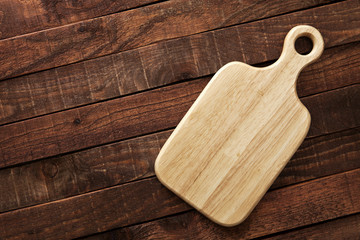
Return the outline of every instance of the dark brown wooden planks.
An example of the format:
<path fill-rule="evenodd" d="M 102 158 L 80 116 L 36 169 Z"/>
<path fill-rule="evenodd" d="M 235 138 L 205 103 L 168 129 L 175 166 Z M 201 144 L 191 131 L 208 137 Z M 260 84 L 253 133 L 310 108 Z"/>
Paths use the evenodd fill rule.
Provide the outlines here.
<path fill-rule="evenodd" d="M 270 188 L 273 189 L 300 182 L 312 179 L 355 169 L 360 167 L 359 155 L 360 153 L 360 127 L 356 128 L 313 138 L 309 138 L 304 141 Z"/>
<path fill-rule="evenodd" d="M 301 98 L 302 103 L 305 105 L 311 114 L 311 126 L 307 137 L 316 136 L 321 134 L 344 130 L 345 129 L 353 127 L 357 127 L 360 122 L 360 85 L 356 85 L 339 89 L 333 91 Z"/>
<path fill-rule="evenodd" d="M 104 239 L 109 238 L 118 239 L 186 239 L 189 235 L 193 239 L 246 239 L 258 237 L 327 220 L 354 213 L 360 212 L 360 185 L 355 181 L 359 181 L 359 170 L 341 174 L 273 191 L 268 192 L 248 218 L 241 224 L 235 227 L 230 228 L 222 227 L 212 222 L 200 214 L 194 211 L 142 224 L 111 231 L 90 237 L 89 239 Z M 352 211 L 347 211 L 348 207 Z"/>
<path fill-rule="evenodd" d="M 68 24 L 105 15 L 148 4 L 160 0 L 138 0 L 128 1 L 124 0 L 116 1 L 106 0 L 102 1 L 98 0 L 88 1 L 70 1 L 48 0 L 35 0 L 23 1 L 19 0 L 15 1 L 11 0 L 4 0 L 0 2 L 0 39 L 3 39 L 23 34 Z"/>
<path fill-rule="evenodd" d="M 294 230 L 289 232 L 279 234 L 274 236 L 262 238 L 264 240 L 279 240 L 284 239 L 301 240 L 305 239 L 322 240 L 325 238 L 328 239 L 360 239 L 360 214 L 357 214 L 342 218 L 341 218 L 327 222 L 318 224 L 303 228 Z"/>
<path fill-rule="evenodd" d="M 45 173 L 48 178 L 54 176 L 57 168 L 50 164 L 44 166 L 45 172 Z M 80 185 L 78 192 L 79 190 L 79 192 L 84 189 L 88 187 L 87 185 Z M 71 177 L 73 177 L 74 182 L 79 180 L 75 177 L 79 175 L 74 176 L 70 175 L 72 173 L 70 173 L 66 176 Z M 78 169 L 79 165 L 74 164 L 75 168 L 75 171 L 73 172 L 78 171 Z M 129 85 L 133 86 L 131 87 L 135 86 L 135 84 L 134 82 L 129 82 Z M 131 174 L 128 174 L 130 175 L 125 177 L 128 177 L 129 179 L 133 179 Z M 127 151 L 130 151 L 133 149 L 131 147 L 130 150 L 128 149 L 124 149 L 125 153 Z M 70 160 L 66 162 L 68 163 L 66 164 L 72 164 L 71 160 Z M 21 174 L 21 170 L 19 173 L 20 178 L 26 174 L 22 175 Z M 75 119 L 74 123 L 79 123 L 79 121 Z M 91 177 L 89 177 L 89 180 L 92 181 L 97 181 L 92 179 L 91 178 Z M 40 174 L 35 177 L 41 177 L 41 171 Z M 102 180 L 101 177 L 98 177 L 98 180 Z M 93 229 L 92 226 L 93 225 L 90 225 L 90 229 Z M 94 164 L 96 169 L 97 168 L 98 169 L 96 164 Z M 33 212 L 31 213 L 37 214 L 36 210 L 35 212 Z M 80 164 L 80 167 L 84 166 L 82 165 L 84 164 Z M 34 187 L 30 185 L 29 188 Z M 35 195 L 36 193 L 36 191 L 32 191 L 34 192 Z M 53 192 L 55 188 L 52 188 Z M 110 218 L 110 221 L 114 220 Z M 65 224 L 69 224 L 67 221 Z M 72 83 L 76 81 L 71 81 Z M 46 160 L 42 162 L 45 163 Z M 75 187 L 78 184 L 74 185 Z M 70 187 L 68 184 L 67 187 Z M 36 233 L 36 230 L 33 232 Z M 83 159 L 87 159 L 86 157 Z M 70 169 L 71 169 L 70 165 L 69 168 Z M 76 187 L 75 188 L 75 190 L 77 190 Z M 71 100 L 72 99 L 68 100 L 71 101 Z M 103 201 L 106 202 L 106 201 L 107 200 Z M 146 164 L 148 163 L 143 163 Z M 36 170 L 38 169 L 33 169 Z M 101 184 L 97 185 L 98 186 Z M 79 99 L 81 99 L 80 97 Z M 337 122 L 336 124 L 338 124 Z M 323 127 L 322 129 L 324 129 Z M 315 153 L 317 153 L 316 151 Z M 350 152 L 349 154 L 351 154 Z M 139 164 L 138 162 L 137 164 Z M 135 166 L 137 166 L 136 164 Z M 27 183 L 29 183 L 28 181 Z M 106 182 L 105 184 L 107 184 Z M 57 187 L 59 187 L 58 185 Z M 64 192 L 66 192 L 65 190 Z M 43 194 L 42 192 L 41 194 Z M 76 94 L 76 91 L 75 92 Z M 356 145 L 355 146 L 356 148 Z M 126 156 L 126 153 L 125 154 Z M 76 164 L 76 161 L 75 162 Z M 296 176 L 296 173 L 295 174 Z M 75 227 L 76 229 L 76 226 Z"/>
<path fill-rule="evenodd" d="M 151 137 L 147 140 L 130 141 L 128 149 L 126 143 L 107 146 L 86 151 L 82 153 L 77 153 L 24 166 L 18 168 L 2 170 L 0 176 L 4 185 L 0 185 L 4 193 L 1 197 L 1 211 L 6 211 L 15 208 L 36 204 L 49 200 L 53 200 L 85 192 L 131 180 L 149 174 L 153 174 L 152 169 L 153 161 L 157 154 L 156 149 L 160 148 L 161 144 L 157 143 L 157 139 Z M 283 172 L 284 178 L 279 178 L 282 184 L 284 179 L 288 185 L 292 181 L 301 181 L 309 179 L 318 170 L 318 166 L 329 163 L 329 166 L 335 165 L 334 169 L 328 168 L 332 171 L 323 170 L 323 174 L 330 174 L 336 169 L 350 170 L 356 167 L 356 155 L 351 155 L 354 148 L 358 148 L 356 136 L 350 137 L 338 137 L 332 142 L 321 143 L 323 140 L 307 140 L 303 148 L 297 152 L 296 158 L 301 159 L 293 164 Z M 305 104 L 309 105 L 310 109 L 317 123 L 310 129 L 318 135 L 356 125 L 356 120 L 358 105 L 356 105 L 356 93 L 350 93 L 340 91 L 325 98 L 320 98 L 312 96 L 305 98 Z M 315 84 L 311 91 L 326 90 L 326 86 L 334 88 L 343 84 L 342 80 L 350 78 L 346 71 L 340 71 L 340 75 L 328 73 L 326 69 L 325 76 L 330 76 L 325 80 L 331 84 L 317 85 L 317 78 L 311 77 L 318 74 L 306 74 L 304 78 L 300 77 L 299 83 L 303 81 L 308 82 L 306 86 Z M 336 145 L 343 145 L 339 152 L 349 152 L 350 155 L 346 155 L 350 161 L 343 165 L 337 163 L 346 160 L 333 156 L 333 152 L 327 153 L 327 148 L 338 149 Z M 316 155 L 318 151 L 334 161 L 322 162 L 316 161 L 315 157 L 307 157 Z M 126 165 L 129 161 L 129 152 L 133 152 L 137 165 Z M 82 123 L 75 119 L 69 122 L 74 125 Z M 121 166 L 116 164 L 119 158 L 124 160 Z M 160 142 L 164 141 L 166 137 L 159 135 Z M 126 171 L 127 167 L 131 170 L 135 169 L 137 173 Z M 139 156 L 151 156 L 151 160 Z M 18 189 L 15 188 L 11 181 L 15 182 Z M 124 177 L 115 172 L 119 170 Z M 333 100 L 334 104 L 329 104 L 329 100 Z M 297 171 L 306 171 L 300 175 Z M 137 169 L 138 165 L 146 168 Z M 310 80 L 315 78 L 316 84 Z M 338 61 L 343 65 L 347 62 Z M 326 110 L 327 105 L 333 106 Z M 345 108 L 341 105 L 354 107 Z M 299 91 L 303 90 L 300 84 Z M 16 190 L 21 193 L 17 196 Z M 70 132 L 69 138 L 74 133 Z M 334 97 L 338 93 L 340 97 Z M 323 103 L 320 107 L 318 102 Z M 144 144 L 142 149 L 140 143 Z M 199 86 L 195 84 L 197 90 Z M 140 155 L 143 150 L 144 155 Z M 276 182 L 274 186 L 279 186 Z M 183 88 L 181 84 L 179 89 Z"/>
<path fill-rule="evenodd" d="M 64 198 L 139 179 L 146 177 L 154 176 L 154 163 L 160 149 L 172 131 L 166 131 L 117 143 L 102 146 L 54 158 L 47 159 L 12 168 L 0 169 L 0 212 L 6 211 Z M 360 135 L 359 128 L 309 139 L 307 139 L 303 143 L 272 186 L 272 189 L 315 178 L 360 168 Z"/>
<path fill-rule="evenodd" d="M 49 154 L 58 154 L 62 152 L 74 150 L 80 145 L 85 146 L 92 146 L 103 143 L 169 128 L 175 126 L 206 84 L 209 79 L 203 79 L 197 81 L 184 83 L 180 85 L 172 86 L 163 89 L 159 89 L 102 103 L 95 104 L 78 109 L 74 109 L 0 127 L 0 134 L 1 138 L 0 148 L 3 154 L 1 163 L 5 166 L 10 163 L 7 159 L 11 161 L 15 159 L 21 160 L 41 158 Z M 16 156 L 4 149 L 7 148 L 17 149 L 27 143 L 32 149 L 27 152 L 17 152 Z M 26 133 L 29 129 L 33 129 L 32 133 Z"/>
<path fill-rule="evenodd" d="M 43 160 L 12 168 L 0 169 L 0 212 L 1 212 L 55 200 L 84 193 L 119 184 L 148 177 L 155 175 L 154 170 L 154 163 L 160 149 L 172 131 L 163 132 L 98 147 L 58 157 Z"/>
<path fill-rule="evenodd" d="M 62 238 L 69 239 L 83 235 L 93 233 L 122 225 L 126 225 L 155 217 L 160 217 L 168 214 L 168 210 L 177 212 L 190 208 L 185 203 L 176 197 L 169 191 L 163 187 L 155 178 L 143 180 L 137 182 L 115 187 L 54 202 L 4 213 L 0 215 L 0 226 L 7 226 L 0 231 L 0 238 L 5 239 L 58 239 Z"/>
<path fill-rule="evenodd" d="M 297 92 L 300 97 L 306 96 L 331 89 L 339 88 L 359 82 L 360 76 L 360 59 L 360 42 L 344 45 L 325 50 L 320 59 L 307 67 L 301 72 L 297 81 Z"/>
<path fill-rule="evenodd" d="M 205 78 L 197 80 L 178 84 L 122 98 L 65 111 L 6 125 L 0 127 L 0 149 L 2 156 L 0 163 L 0 167 L 4 167 L 81 149 L 123 139 L 158 131 L 176 126 L 207 83 L 209 79 Z M 320 132 L 327 133 L 360 126 L 360 84 L 301 99 L 312 115 L 311 129 L 308 136 L 317 136 Z"/>
<path fill-rule="evenodd" d="M 316 136 L 322 133 L 330 133 L 336 131 L 340 131 L 349 127 L 356 127 L 360 121 L 360 85 L 355 85 L 352 87 L 348 87 L 330 92 L 327 92 L 321 95 L 314 95 L 300 99 L 311 113 L 311 130 L 309 130 L 308 136 Z"/>
<path fill-rule="evenodd" d="M 9 165 L 67 152 L 113 141 L 136 136 L 161 130 L 175 126 L 197 97 L 200 92 L 208 82 L 208 79 L 198 80 L 138 94 L 106 102 L 100 103 L 36 118 L 0 127 L 0 149 L 2 153 L 1 167 Z"/>
<path fill-rule="evenodd" d="M 228 60 L 236 60 L 245 61 L 244 52 L 234 54 L 234 49 L 241 49 L 241 43 L 234 32 L 234 27 L 226 30 L 221 30 L 221 35 L 215 38 L 212 32 L 159 43 L 142 48 L 82 62 L 23 76 L 5 81 L 0 81 L 0 124 L 11 122 L 99 101 L 155 87 L 161 86 L 188 78 L 194 78 L 215 73 L 221 66 L 220 62 L 216 56 L 218 54 L 221 59 L 231 56 Z M 298 84 L 299 95 L 302 96 L 325 90 L 329 86 L 345 86 L 356 82 L 359 78 L 360 43 L 357 42 L 326 50 L 320 60 L 306 69 L 301 75 Z M 265 43 L 265 39 L 256 39 L 247 44 L 255 46 L 263 55 L 246 52 L 252 63 L 271 60 L 279 56 L 283 42 L 279 37 L 278 42 Z M 336 32 L 328 32 L 329 44 L 333 41 L 338 41 Z M 232 44 L 228 44 L 222 40 L 225 34 L 230 36 L 224 38 Z M 221 51 L 217 52 L 215 45 L 221 45 Z M 337 78 L 341 78 L 342 85 L 339 85 Z M 244 24 L 243 28 L 250 24 Z M 274 38 L 268 35 L 268 39 Z M 316 81 L 311 80 L 316 77 Z"/>
<path fill-rule="evenodd" d="M 124 229 L 131 238 L 158 237 L 171 236 L 179 239 L 189 235 L 202 237 L 217 236 L 223 238 L 255 237 L 303 226 L 359 212 L 360 208 L 360 184 L 360 169 L 339 174 L 273 191 L 268 193 L 245 222 L 237 227 L 230 228 L 220 227 L 197 213 L 192 212 Z M 152 178 L 66 199 L 59 201 L 4 213 L 0 215 L 0 226 L 7 226 L 2 233 L 4 238 L 12 239 L 33 237 L 50 239 L 63 237 L 70 238 L 83 236 L 152 219 L 188 210 L 191 208 L 162 186 L 156 179 Z"/>
<path fill-rule="evenodd" d="M 175 0 L 128 11 L 74 24 L 0 41 L 1 59 L 6 59 L 6 64 L 0 65 L 0 73 L 1 79 L 63 65 L 143 46 L 162 40 L 184 36 L 244 22 L 283 13 L 295 8 L 293 2 L 285 2 L 281 1 L 273 2 L 262 1 L 254 4 L 251 0 L 243 5 L 233 0 L 222 1 L 218 0 L 208 1 L 197 1 L 191 2 L 183 0 Z M 331 45 L 344 43 L 359 40 L 360 7 L 357 0 L 351 0 L 338 3 L 264 20 L 259 23 L 251 24 L 245 28 L 237 27 L 232 28 L 238 33 L 242 42 L 242 52 L 251 53 L 257 56 L 266 57 L 262 53 L 254 52 L 254 48 L 249 48 L 247 44 L 254 40 L 255 32 L 260 40 L 269 37 L 269 43 L 282 41 L 287 31 L 295 25 L 309 23 L 318 28 L 325 35 L 325 44 L 329 45 L 328 32 L 337 35 L 338 39 Z M 218 44 L 218 49 L 220 52 L 222 46 Z M 251 62 L 250 57 L 244 60 Z M 314 5 L 313 1 L 309 1 L 310 5 Z M 304 6 L 302 1 L 299 5 Z"/>

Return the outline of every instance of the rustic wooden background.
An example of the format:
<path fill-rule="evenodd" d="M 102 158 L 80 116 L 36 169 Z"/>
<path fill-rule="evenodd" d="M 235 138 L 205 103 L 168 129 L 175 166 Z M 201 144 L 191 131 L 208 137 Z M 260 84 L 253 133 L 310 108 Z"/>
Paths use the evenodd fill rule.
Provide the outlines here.
<path fill-rule="evenodd" d="M 360 0 L 337 1 L 325 0 L 254 1 L 218 0 L 173 0 L 167 1 L 145 0 L 111 0 L 71 1 L 39 0 L 0 0 L 0 9 L 0 239 L 63 239 L 83 237 L 90 239 L 227 239 L 251 238 L 276 239 L 360 239 Z M 299 77 L 297 88 L 301 100 L 308 108 L 312 116 L 311 128 L 306 139 L 264 198 L 245 222 L 237 227 L 225 228 L 212 223 L 164 188 L 154 176 L 154 161 L 162 145 L 214 73 L 227 62 L 236 60 L 259 66 L 267 65 L 279 57 L 285 35 L 294 25 L 308 24 L 318 28 L 323 35 L 326 49 L 320 60 L 305 69 Z M 310 46 L 305 42 L 298 47 L 305 49 Z"/>

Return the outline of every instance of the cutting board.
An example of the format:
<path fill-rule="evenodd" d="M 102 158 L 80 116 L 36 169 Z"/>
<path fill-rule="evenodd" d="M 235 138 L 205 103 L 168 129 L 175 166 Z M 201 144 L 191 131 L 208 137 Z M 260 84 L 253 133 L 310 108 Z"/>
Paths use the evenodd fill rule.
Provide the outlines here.
<path fill-rule="evenodd" d="M 155 162 L 155 172 L 161 183 L 214 222 L 224 226 L 233 226 L 242 222 L 251 212 L 266 192 L 305 138 L 310 124 L 310 115 L 308 111 L 298 98 L 296 91 L 296 80 L 301 70 L 307 65 L 319 58 L 322 53 L 324 45 L 322 37 L 318 30 L 310 26 L 302 25 L 290 30 L 285 39 L 282 53 L 279 59 L 272 65 L 262 68 L 253 67 L 242 62 L 231 62 L 222 67 L 213 77 L 178 125 L 161 150 Z M 303 36 L 310 38 L 313 43 L 313 50 L 307 55 L 300 55 L 295 49 L 295 43 L 296 39 Z"/>

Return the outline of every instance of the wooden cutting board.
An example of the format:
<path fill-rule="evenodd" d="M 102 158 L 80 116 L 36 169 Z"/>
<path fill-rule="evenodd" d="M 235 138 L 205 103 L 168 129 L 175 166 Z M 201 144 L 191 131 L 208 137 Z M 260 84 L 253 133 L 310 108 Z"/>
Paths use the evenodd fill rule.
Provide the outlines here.
<path fill-rule="evenodd" d="M 213 77 L 176 128 L 161 150 L 156 160 L 155 171 L 158 178 L 165 186 L 213 221 L 224 226 L 233 226 L 242 222 L 251 212 L 266 192 L 302 142 L 308 131 L 310 123 L 310 115 L 308 111 L 300 101 L 296 92 L 296 80 L 301 70 L 307 65 L 319 58 L 323 50 L 324 45 L 322 37 L 318 30 L 309 26 L 302 25 L 293 28 L 286 36 L 282 53 L 279 59 L 269 67 L 258 68 L 239 62 L 231 62 L 222 67 Z M 295 40 L 302 36 L 310 38 L 313 43 L 313 49 L 308 55 L 302 55 L 295 51 Z"/>

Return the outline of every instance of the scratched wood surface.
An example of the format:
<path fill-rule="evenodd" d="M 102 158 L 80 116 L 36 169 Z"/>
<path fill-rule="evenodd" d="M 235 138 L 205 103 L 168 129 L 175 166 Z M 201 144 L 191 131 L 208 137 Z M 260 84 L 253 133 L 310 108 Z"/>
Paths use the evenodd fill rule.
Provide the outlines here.
<path fill-rule="evenodd" d="M 264 1 L 206 0 L 192 1 L 178 0 L 96 1 L 4 0 L 0 4 L 0 239 L 70 239 L 74 238 L 97 239 L 235 239 L 244 238 L 281 239 L 357 239 L 360 233 L 360 4 L 358 0 L 335 1 L 327 0 L 305 1 Z M 258 66 L 269 65 L 280 56 L 284 35 L 297 24 L 307 24 L 318 28 L 324 37 L 325 51 L 319 60 L 305 69 L 300 75 L 297 84 L 298 96 L 311 113 L 312 121 L 307 137 L 255 210 L 243 224 L 232 228 L 223 228 L 209 221 L 161 185 L 154 175 L 154 161 L 161 147 L 214 73 L 227 62 L 235 60 Z M 308 42 L 299 42 L 299 50 L 304 51 L 310 47 Z"/>

